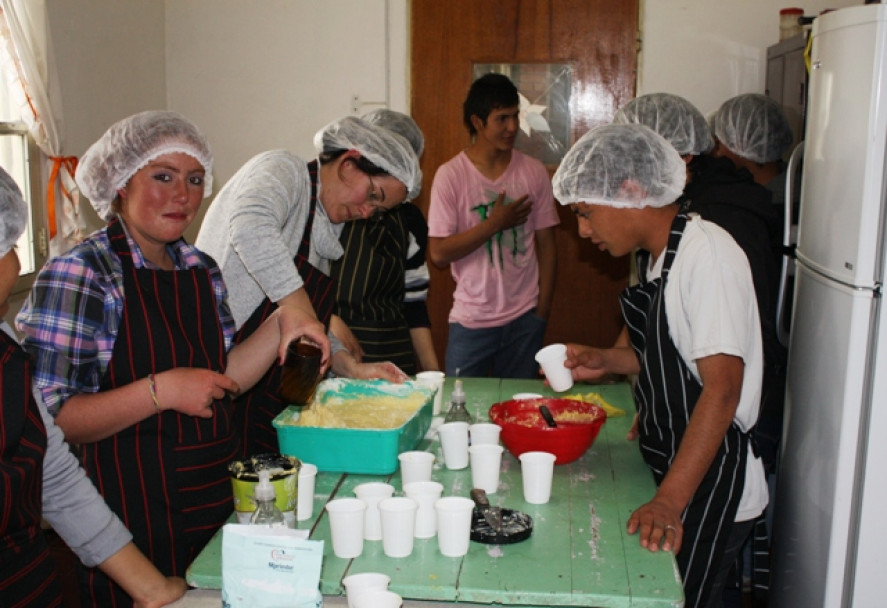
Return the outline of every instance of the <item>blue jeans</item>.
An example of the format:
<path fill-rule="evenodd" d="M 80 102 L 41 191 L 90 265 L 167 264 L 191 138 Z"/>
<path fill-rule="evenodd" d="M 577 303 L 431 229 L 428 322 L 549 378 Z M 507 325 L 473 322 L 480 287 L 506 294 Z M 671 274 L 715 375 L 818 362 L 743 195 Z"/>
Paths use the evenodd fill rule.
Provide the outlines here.
<path fill-rule="evenodd" d="M 446 375 L 450 377 L 460 376 L 465 377 L 481 377 L 520 378 L 536 379 L 540 378 L 538 365 L 534 358 L 535 353 L 542 347 L 547 321 L 537 316 L 534 308 L 504 326 L 475 329 L 467 328 L 457 323 L 449 323 L 449 335 L 446 353 Z"/>

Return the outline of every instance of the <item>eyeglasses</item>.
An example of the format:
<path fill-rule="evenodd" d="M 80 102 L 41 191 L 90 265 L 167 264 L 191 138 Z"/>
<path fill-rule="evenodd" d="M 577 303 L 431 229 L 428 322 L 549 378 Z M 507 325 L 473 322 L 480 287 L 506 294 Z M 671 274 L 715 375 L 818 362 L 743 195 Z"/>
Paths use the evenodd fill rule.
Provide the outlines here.
<path fill-rule="evenodd" d="M 389 210 L 382 205 L 383 201 L 383 197 L 376 188 L 371 175 L 367 174 L 369 185 L 366 201 L 373 209 L 372 216 L 378 216 Z"/>

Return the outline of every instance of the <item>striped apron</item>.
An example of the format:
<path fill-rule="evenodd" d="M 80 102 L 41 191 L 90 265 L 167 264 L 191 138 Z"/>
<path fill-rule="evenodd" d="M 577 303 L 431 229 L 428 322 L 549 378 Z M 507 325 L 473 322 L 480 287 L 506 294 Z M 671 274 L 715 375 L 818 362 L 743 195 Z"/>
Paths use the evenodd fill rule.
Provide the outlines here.
<path fill-rule="evenodd" d="M 367 220 L 356 220 L 345 225 L 340 240 L 344 250 L 344 256 L 332 264 L 332 276 L 336 281 L 336 300 L 337 312 L 354 334 L 364 351 L 364 362 L 392 361 L 406 373 L 411 375 L 418 371 L 409 328 L 404 312 L 406 262 L 409 244 L 409 234 L 401 206 Z"/>
<path fill-rule="evenodd" d="M 279 447 L 276 431 L 272 424 L 273 420 L 287 405 L 278 394 L 282 368 L 275 363 L 255 386 L 236 399 L 236 427 L 241 437 L 241 458 L 263 453 L 279 453 Z M 317 318 L 328 328 L 334 305 L 334 281 L 309 262 L 311 232 L 317 204 L 317 181 L 318 167 L 316 161 L 310 161 L 308 167 L 311 183 L 310 207 L 307 221 L 294 262 Z M 266 297 L 240 329 L 235 338 L 235 343 L 240 343 L 255 332 L 278 306 Z"/>
<path fill-rule="evenodd" d="M 662 482 L 677 452 L 702 388 L 683 360 L 670 336 L 665 306 L 665 287 L 687 219 L 685 213 L 678 213 L 672 224 L 661 277 L 627 288 L 621 296 L 622 311 L 634 349 L 639 359 L 640 369 L 634 391 L 638 414 L 639 443 L 642 455 L 651 470 L 658 485 Z M 687 608 L 706 605 L 742 495 L 749 437 L 734 424 L 730 427 L 712 464 L 682 515 L 684 533 L 681 550 L 676 557 L 683 581 Z M 645 277 L 649 262 L 649 254 L 642 252 L 638 256 L 639 276 Z"/>
<path fill-rule="evenodd" d="M 227 397 L 212 403 L 213 417 L 206 419 L 185 415 L 169 410 L 148 418 L 101 441 L 82 445 L 82 464 L 108 504 L 133 534 L 135 543 L 164 575 L 184 576 L 186 568 L 233 511 L 232 493 L 227 467 L 237 456 L 238 440 L 232 429 L 232 401 Z M 224 373 L 227 361 L 223 334 L 209 270 L 205 268 L 168 271 L 134 267 L 122 225 L 115 219 L 107 228 L 112 248 L 122 261 L 125 299 L 120 328 L 101 390 L 109 390 L 176 367 L 206 368 Z M 98 569 L 86 569 L 80 583 L 84 605 L 131 606 L 131 599 Z"/>
<path fill-rule="evenodd" d="M 45 428 L 30 389 L 32 380 L 31 364 L 27 355 L 12 338 L 0 329 L 0 453 L 0 606 L 7 608 L 21 608 L 33 606 L 53 607 L 62 605 L 61 588 L 48 546 L 40 525 L 41 517 L 43 464 L 47 441 Z"/>

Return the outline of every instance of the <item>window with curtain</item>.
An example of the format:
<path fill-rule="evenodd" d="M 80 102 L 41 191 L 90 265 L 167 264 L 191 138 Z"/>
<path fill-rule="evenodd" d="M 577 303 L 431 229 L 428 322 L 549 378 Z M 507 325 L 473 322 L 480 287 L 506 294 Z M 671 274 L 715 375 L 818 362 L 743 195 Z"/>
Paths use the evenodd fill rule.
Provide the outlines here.
<path fill-rule="evenodd" d="M 35 202 L 39 204 L 42 197 L 32 195 L 32 183 L 39 183 L 39 154 L 28 132 L 28 126 L 22 121 L 17 107 L 10 103 L 11 97 L 6 78 L 0 77 L 0 164 L 16 181 L 31 209 L 31 215 L 28 227 L 18 242 L 16 248 L 21 265 L 20 275 L 25 277 L 34 273 L 47 255 L 47 248 L 45 231 L 35 219 L 42 217 L 40 208 L 35 208 Z M 27 288 L 27 284 L 22 284 L 21 289 Z"/>

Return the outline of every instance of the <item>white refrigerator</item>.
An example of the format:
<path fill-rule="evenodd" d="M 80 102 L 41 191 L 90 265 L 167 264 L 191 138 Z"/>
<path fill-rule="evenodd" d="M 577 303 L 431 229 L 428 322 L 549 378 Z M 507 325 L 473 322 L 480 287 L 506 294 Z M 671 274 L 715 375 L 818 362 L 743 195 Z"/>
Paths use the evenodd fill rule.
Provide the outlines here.
<path fill-rule="evenodd" d="M 887 311 L 884 307 L 885 242 L 887 135 L 887 5 L 873 4 L 841 9 L 817 18 L 813 26 L 808 109 L 797 242 L 784 432 L 775 503 L 770 607 L 779 608 L 855 608 L 887 606 Z"/>

